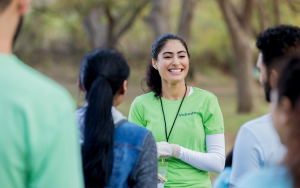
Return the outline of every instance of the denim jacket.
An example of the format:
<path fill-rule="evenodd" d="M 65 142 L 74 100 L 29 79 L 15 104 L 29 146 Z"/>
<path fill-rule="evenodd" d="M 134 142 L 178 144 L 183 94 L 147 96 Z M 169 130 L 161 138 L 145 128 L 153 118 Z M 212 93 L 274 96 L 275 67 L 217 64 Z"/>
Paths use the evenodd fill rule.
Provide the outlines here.
<path fill-rule="evenodd" d="M 140 126 L 133 123 L 128 122 L 125 116 L 122 115 L 116 108 L 112 107 L 112 113 L 115 126 L 114 149 L 113 168 L 109 183 L 106 187 L 114 187 L 118 188 L 125 187 L 153 187 L 157 185 L 157 163 L 155 141 L 150 131 Z M 83 108 L 79 109 L 76 113 L 77 119 L 79 123 L 81 135 L 80 142 L 82 144 L 84 144 L 83 132 L 84 130 L 84 113 L 87 106 L 86 104 Z M 137 171 L 141 171 L 141 168 L 145 169 L 150 165 L 152 169 L 150 173 L 144 174 L 145 177 L 141 178 L 137 177 Z M 145 152 L 146 147 L 151 147 L 153 151 L 146 153 L 151 157 L 149 160 L 142 156 L 142 153 Z M 150 138 L 151 144 L 146 146 L 145 145 L 146 140 Z M 140 182 L 137 186 L 137 180 L 147 182 L 149 183 L 146 185 Z M 144 163 L 142 167 L 139 163 L 140 161 Z M 151 164 L 149 161 L 153 161 Z"/>

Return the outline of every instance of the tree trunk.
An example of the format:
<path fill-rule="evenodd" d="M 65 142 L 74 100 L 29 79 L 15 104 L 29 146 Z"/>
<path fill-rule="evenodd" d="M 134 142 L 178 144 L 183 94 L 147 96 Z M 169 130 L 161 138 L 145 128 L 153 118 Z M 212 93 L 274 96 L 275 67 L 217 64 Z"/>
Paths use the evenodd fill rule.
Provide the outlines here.
<path fill-rule="evenodd" d="M 193 16 L 197 0 L 182 0 L 182 6 L 180 20 L 178 27 L 178 35 L 182 37 L 185 41 L 189 47 L 191 35 L 191 31 Z M 187 76 L 187 80 L 189 85 L 195 86 L 196 82 L 195 75 L 195 64 L 191 62 L 190 63 L 190 68 Z"/>
<path fill-rule="evenodd" d="M 194 11 L 197 0 L 182 0 L 182 8 L 181 13 L 180 20 L 178 28 L 178 35 L 182 37 L 189 46 L 190 41 L 191 31 L 191 27 Z"/>
<path fill-rule="evenodd" d="M 226 0 L 218 0 L 219 6 L 221 10 L 227 26 L 229 33 L 231 37 L 233 48 L 235 56 L 236 68 L 236 74 L 238 97 L 238 112 L 242 113 L 249 112 L 253 109 L 253 93 L 252 72 L 253 54 L 251 46 L 251 40 L 250 36 L 252 27 L 251 26 L 251 22 L 249 21 L 251 17 L 251 12 L 243 11 L 245 15 L 239 15 L 242 17 L 236 17 L 238 16 L 234 13 L 238 11 L 231 10 L 233 6 L 230 6 L 230 1 Z M 249 8 L 252 2 L 246 2 L 245 9 Z M 248 0 L 246 1 L 252 1 Z"/>
<path fill-rule="evenodd" d="M 83 21 L 83 25 L 87 33 L 90 43 L 93 48 L 98 48 L 103 47 L 103 48 L 107 47 L 108 43 L 107 36 L 107 32 L 108 26 L 100 22 L 102 16 L 104 16 L 104 11 L 100 9 L 95 9 L 91 11 L 90 11 Z"/>
<path fill-rule="evenodd" d="M 244 38 L 236 40 L 235 41 L 235 48 L 234 46 L 236 65 L 236 74 L 238 93 L 238 112 L 248 112 L 252 111 L 253 107 L 253 88 L 252 71 L 253 55 L 253 51 L 250 44 L 251 42 L 250 38 L 248 36 L 244 36 Z"/>
<path fill-rule="evenodd" d="M 170 2 L 169 0 L 168 0 L 152 0 L 153 7 L 148 17 L 145 18 L 145 20 L 150 26 L 153 30 L 156 38 L 161 35 L 166 33 L 170 32 L 169 10 Z"/>

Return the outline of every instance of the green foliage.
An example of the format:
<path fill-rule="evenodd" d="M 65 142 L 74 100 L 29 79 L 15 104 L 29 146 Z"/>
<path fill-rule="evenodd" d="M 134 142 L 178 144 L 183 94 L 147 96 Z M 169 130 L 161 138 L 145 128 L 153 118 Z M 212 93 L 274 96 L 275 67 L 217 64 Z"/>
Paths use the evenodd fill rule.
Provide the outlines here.
<path fill-rule="evenodd" d="M 69 61 L 74 61 L 73 56 L 83 56 L 87 51 L 91 50 L 87 35 L 84 29 L 82 22 L 87 13 L 93 9 L 104 8 L 109 8 L 111 14 L 116 21 L 121 23 L 117 27 L 122 27 L 124 22 L 130 17 L 131 11 L 142 3 L 150 0 L 137 1 L 133 0 L 119 1 L 121 0 L 89 0 L 85 1 L 81 0 L 60 0 L 53 3 L 38 7 L 34 7 L 26 17 L 22 33 L 15 49 L 18 54 L 33 63 L 44 58 L 34 57 L 43 54 L 48 54 L 48 56 L 60 54 L 72 54 Z M 217 4 L 215 1 L 198 1 L 195 10 L 192 25 L 191 41 L 189 45 L 189 49 L 191 54 L 191 67 L 196 70 L 204 71 L 210 67 L 222 69 L 229 73 L 234 73 L 234 61 L 231 42 L 224 20 Z M 152 44 L 155 39 L 151 29 L 145 22 L 144 19 L 149 13 L 151 9 L 151 3 L 149 3 L 140 13 L 131 28 L 122 36 L 118 42 L 117 47 L 121 52 L 125 53 L 131 64 L 144 68 L 141 63 L 148 62 L 151 58 L 151 48 Z M 300 25 L 300 18 L 298 13 L 292 11 L 287 3 L 282 2 L 280 7 L 282 23 L 287 24 Z M 180 14 L 182 4 L 181 0 L 172 0 L 170 4 L 170 16 L 172 33 L 177 33 Z M 271 5 L 268 0 L 264 0 L 265 7 L 265 11 L 269 19 L 270 24 L 274 23 L 274 18 Z M 253 19 L 256 33 L 260 32 L 259 23 L 259 17 L 256 10 Z M 104 16 L 99 22 L 106 23 L 108 18 Z M 255 39 L 253 36 L 253 48 Z"/>

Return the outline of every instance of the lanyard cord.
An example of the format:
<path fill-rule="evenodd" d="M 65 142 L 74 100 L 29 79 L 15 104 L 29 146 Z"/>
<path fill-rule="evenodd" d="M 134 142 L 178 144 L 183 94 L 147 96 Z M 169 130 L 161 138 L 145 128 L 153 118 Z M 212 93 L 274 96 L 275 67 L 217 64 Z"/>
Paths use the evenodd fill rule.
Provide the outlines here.
<path fill-rule="evenodd" d="M 164 120 L 165 126 L 165 131 L 167 143 L 168 141 L 170 136 L 173 128 L 174 126 L 178 115 L 183 102 L 186 95 L 187 90 L 187 86 L 185 84 L 186 88 L 185 93 L 182 100 L 177 113 L 172 126 L 170 132 L 168 136 L 167 133 L 167 127 L 165 117 L 163 106 L 162 101 L 160 96 L 160 100 L 161 104 Z"/>

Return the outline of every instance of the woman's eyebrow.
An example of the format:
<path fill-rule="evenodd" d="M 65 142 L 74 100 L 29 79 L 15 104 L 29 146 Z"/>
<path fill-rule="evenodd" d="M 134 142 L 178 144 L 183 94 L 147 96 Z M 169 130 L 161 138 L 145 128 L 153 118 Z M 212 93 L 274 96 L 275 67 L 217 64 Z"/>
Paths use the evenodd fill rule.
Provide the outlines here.
<path fill-rule="evenodd" d="M 165 52 L 161 55 L 168 54 L 174 55 L 173 54 L 172 52 L 171 52 Z"/>
<path fill-rule="evenodd" d="M 186 53 L 186 51 L 180 51 L 178 52 L 176 53 L 178 54 L 183 52 Z"/>

